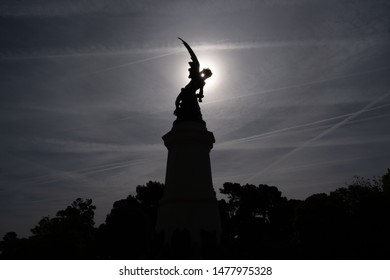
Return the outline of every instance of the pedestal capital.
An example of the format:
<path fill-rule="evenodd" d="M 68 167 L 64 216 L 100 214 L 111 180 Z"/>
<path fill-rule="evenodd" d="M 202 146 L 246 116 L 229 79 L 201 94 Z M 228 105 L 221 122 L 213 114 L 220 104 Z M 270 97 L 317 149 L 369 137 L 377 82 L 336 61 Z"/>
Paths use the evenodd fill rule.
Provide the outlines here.
<path fill-rule="evenodd" d="M 164 140 L 164 145 L 169 149 L 177 147 L 187 146 L 192 147 L 200 146 L 207 147 L 208 151 L 212 149 L 215 142 L 215 139 L 213 133 L 207 130 L 207 128 L 205 124 L 198 122 L 176 122 L 170 131 L 161 138 Z"/>

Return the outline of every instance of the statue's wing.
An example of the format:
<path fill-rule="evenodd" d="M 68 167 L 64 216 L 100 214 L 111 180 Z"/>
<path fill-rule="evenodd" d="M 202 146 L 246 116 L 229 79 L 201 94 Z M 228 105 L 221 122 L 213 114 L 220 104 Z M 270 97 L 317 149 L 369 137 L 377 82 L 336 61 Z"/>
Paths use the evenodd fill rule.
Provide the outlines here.
<path fill-rule="evenodd" d="M 198 60 L 195 54 L 189 45 L 184 40 L 179 37 L 178 36 L 179 41 L 180 39 L 184 45 L 187 49 L 190 55 L 193 62 L 193 65 L 192 63 L 191 68 L 196 68 L 199 73 L 199 69 L 200 65 Z"/>

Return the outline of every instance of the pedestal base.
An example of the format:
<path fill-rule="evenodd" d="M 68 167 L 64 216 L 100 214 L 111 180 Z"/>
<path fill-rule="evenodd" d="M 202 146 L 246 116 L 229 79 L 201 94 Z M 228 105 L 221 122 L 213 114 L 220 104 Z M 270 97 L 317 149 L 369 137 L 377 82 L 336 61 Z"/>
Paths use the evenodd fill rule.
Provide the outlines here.
<path fill-rule="evenodd" d="M 165 188 L 165 192 L 159 206 L 157 224 L 157 231 L 164 234 L 164 240 L 166 247 L 175 247 L 177 241 L 190 243 L 190 245 L 193 249 L 194 257 L 201 257 L 201 248 L 209 241 L 215 238 L 215 243 L 219 243 L 219 239 L 221 230 L 219 212 L 215 192 L 213 188 L 209 153 L 212 148 L 215 141 L 213 134 L 207 130 L 205 124 L 197 122 L 176 122 L 169 133 L 163 136 L 164 143 L 168 150 L 168 155 Z"/>

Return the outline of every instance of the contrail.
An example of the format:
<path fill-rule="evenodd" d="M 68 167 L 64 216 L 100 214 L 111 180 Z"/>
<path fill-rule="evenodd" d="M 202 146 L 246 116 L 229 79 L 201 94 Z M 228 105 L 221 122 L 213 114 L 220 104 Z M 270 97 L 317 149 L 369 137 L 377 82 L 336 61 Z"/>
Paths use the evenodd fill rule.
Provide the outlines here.
<path fill-rule="evenodd" d="M 142 54 L 154 52 L 166 52 L 171 53 L 180 52 L 184 52 L 181 47 L 175 46 L 157 47 L 146 47 L 140 46 L 136 48 L 129 48 L 124 46 L 96 45 L 98 46 L 91 45 L 84 48 L 53 48 L 40 51 L 26 52 L 14 52 L 0 53 L 0 60 L 28 60 L 45 59 L 60 58 L 75 57 L 98 56 L 111 56 L 131 54 Z M 329 40 L 325 41 L 317 40 L 271 41 L 239 41 L 219 40 L 215 42 L 201 42 L 194 45 L 194 50 L 203 51 L 214 51 L 237 50 L 257 49 L 273 47 L 296 46 L 319 46 L 330 45 L 351 44 L 351 40 Z"/>
<path fill-rule="evenodd" d="M 332 78 L 313 81 L 305 83 L 297 84 L 289 86 L 281 87 L 248 94 L 244 95 L 236 96 L 228 98 L 219 99 L 219 100 L 210 101 L 204 104 L 211 104 L 215 103 L 228 101 L 237 99 L 242 98 L 259 95 L 269 93 L 287 90 L 291 89 L 304 87 L 332 81 L 340 80 L 349 78 L 368 74 L 376 72 L 384 71 L 390 69 L 390 67 L 382 67 L 380 68 L 372 69 L 372 70 L 345 75 Z"/>
<path fill-rule="evenodd" d="M 100 165 L 89 168 L 84 168 L 76 170 L 65 171 L 61 170 L 56 170 L 53 175 L 49 175 L 32 178 L 28 181 L 21 184 L 28 184 L 40 185 L 52 183 L 74 178 L 79 177 L 84 178 L 85 175 L 89 175 L 103 172 L 111 170 L 125 168 L 131 166 L 136 166 L 141 165 L 147 163 L 150 159 L 146 159 L 132 160 L 117 163 L 105 164 Z"/>
<path fill-rule="evenodd" d="M 377 72 L 384 71 L 390 69 L 390 67 L 385 67 L 381 68 L 377 68 L 362 72 L 354 73 L 348 75 L 340 76 L 333 78 L 314 81 L 306 83 L 277 88 L 272 89 L 254 93 L 217 100 L 211 101 L 206 102 L 203 106 L 207 106 L 210 104 L 232 100 L 235 100 L 239 98 L 243 98 L 263 94 L 281 91 L 296 88 L 317 84 L 338 80 L 364 75 Z M 148 61 L 160 57 L 167 56 L 174 53 L 179 53 L 180 51 L 175 52 L 162 54 L 162 55 L 155 56 L 141 60 L 130 62 L 126 64 L 111 67 L 110 69 L 120 68 L 132 64 L 140 63 L 144 61 Z M 126 120 L 133 117 L 131 116 L 127 117 L 123 117 L 116 119 L 110 120 L 105 121 L 107 122 L 113 122 Z M 101 124 L 97 123 L 99 124 L 87 125 L 79 128 L 71 129 L 72 130 L 76 130 L 89 128 L 97 126 Z M 106 71 L 109 71 L 109 69 L 101 69 L 92 73 L 98 73 Z M 171 109 L 167 110 L 156 111 L 155 113 L 162 113 L 172 110 Z M 334 119 L 341 118 L 345 116 L 349 116 L 349 114 L 345 115 L 334 117 Z M 309 126 L 314 124 L 305 124 L 301 126 Z M 332 119 L 327 119 L 322 121 L 325 122 Z M 288 130 L 291 128 L 285 128 L 284 130 Z M 83 75 L 87 76 L 90 74 L 85 74 Z M 387 106 L 386 104 L 381 106 Z M 374 109 L 380 107 L 375 107 Z M 262 136 L 261 134 L 257 136 Z"/>
<path fill-rule="evenodd" d="M 126 67 L 132 65 L 141 63 L 146 62 L 157 59 L 163 57 L 169 56 L 177 53 L 184 52 L 182 51 L 173 51 L 171 52 L 170 52 L 146 58 L 133 61 L 127 63 L 121 64 L 106 68 L 91 72 L 81 75 L 80 76 L 80 77 L 87 76 L 91 75 L 105 72 L 121 68 Z"/>
<path fill-rule="evenodd" d="M 22 188 L 26 185 L 37 184 L 42 184 L 41 182 L 47 181 L 49 184 L 55 174 L 61 176 L 61 178 L 54 181 L 61 181 L 67 179 L 73 178 L 77 178 L 90 184 L 98 185 L 104 187 L 101 181 L 86 177 L 76 172 L 67 171 L 56 169 L 47 166 L 43 164 L 23 158 L 15 157 L 13 154 L 6 151 L 1 152 L 6 153 L 13 156 L 13 159 L 22 164 L 33 165 L 31 166 L 37 167 L 37 166 L 44 170 L 45 172 L 53 175 L 44 175 L 32 177 L 23 180 L 18 184 L 14 187 L 7 190 L 8 191 L 17 191 Z M 0 192 L 6 191 L 0 189 Z"/>
<path fill-rule="evenodd" d="M 224 102 L 237 99 L 269 93 L 281 91 L 291 89 L 303 87 L 317 84 L 324 83 L 332 81 L 345 79 L 349 78 L 368 74 L 382 71 L 389 70 L 390 67 L 384 67 L 380 68 L 372 69 L 367 71 L 354 73 L 342 76 L 340 76 L 328 79 L 318 80 L 301 84 L 297 84 L 289 86 L 276 88 L 271 89 L 253 93 L 227 98 L 205 102 L 203 106 L 207 107 L 210 103 L 212 105 L 215 103 Z M 133 117 L 131 116 L 127 117 L 124 117 L 110 121 L 119 121 L 126 120 Z M 172 110 L 171 109 L 165 110 L 156 111 L 156 113 L 162 113 Z"/>
<path fill-rule="evenodd" d="M 320 124 L 326 123 L 330 121 L 336 120 L 351 116 L 352 115 L 356 113 L 350 113 L 348 114 L 339 115 L 337 116 L 328 118 L 313 122 L 298 125 L 284 128 L 271 131 L 259 134 L 246 137 L 233 140 L 222 143 L 219 145 L 231 145 L 255 141 L 261 138 L 274 135 L 280 133 L 297 129 L 313 126 Z M 366 112 L 372 111 L 384 108 L 390 106 L 390 102 L 385 104 L 381 105 L 370 108 L 365 111 Z"/>
<path fill-rule="evenodd" d="M 265 168 L 248 179 L 248 181 L 252 181 L 253 179 L 267 171 L 296 153 L 312 143 L 313 142 L 321 138 L 335 130 L 341 126 L 347 123 L 361 114 L 371 109 L 375 104 L 389 96 L 390 96 L 390 92 L 388 93 L 383 95 L 374 100 L 365 106 L 360 110 L 350 115 L 340 122 L 334 125 L 316 136 L 302 144 L 275 161 Z"/>

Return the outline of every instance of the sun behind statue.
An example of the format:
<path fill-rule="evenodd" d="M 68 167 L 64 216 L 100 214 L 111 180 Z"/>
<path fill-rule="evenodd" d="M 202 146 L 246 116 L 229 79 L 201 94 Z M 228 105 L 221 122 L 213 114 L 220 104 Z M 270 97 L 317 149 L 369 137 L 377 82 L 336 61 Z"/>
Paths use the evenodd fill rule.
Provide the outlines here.
<path fill-rule="evenodd" d="M 182 39 L 177 38 L 181 40 L 184 45 L 187 49 L 193 61 L 189 62 L 190 68 L 188 69 L 189 73 L 190 82 L 183 88 L 176 99 L 175 104 L 176 108 L 174 113 L 177 117 L 177 121 L 190 121 L 203 122 L 203 121 L 198 102 L 202 102 L 203 94 L 203 89 L 205 85 L 205 80 L 211 77 L 212 73 L 210 69 L 206 68 L 199 72 L 200 64 L 195 54 L 189 45 Z M 197 93 L 198 89 L 200 91 Z"/>

